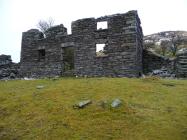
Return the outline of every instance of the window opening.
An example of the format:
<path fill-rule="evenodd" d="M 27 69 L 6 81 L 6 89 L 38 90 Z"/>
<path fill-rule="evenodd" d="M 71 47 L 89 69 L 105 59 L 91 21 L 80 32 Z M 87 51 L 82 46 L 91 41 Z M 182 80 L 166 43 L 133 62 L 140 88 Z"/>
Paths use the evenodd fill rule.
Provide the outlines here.
<path fill-rule="evenodd" d="M 101 22 L 97 22 L 97 30 L 99 30 L 108 29 L 108 25 L 107 21 L 103 21 Z"/>
<path fill-rule="evenodd" d="M 45 49 L 40 49 L 42 50 L 38 50 L 38 57 L 39 55 L 38 60 L 40 61 L 45 59 Z"/>
<path fill-rule="evenodd" d="M 106 44 L 96 44 L 96 56 L 104 56 L 105 54 L 105 49 L 104 51 Z"/>

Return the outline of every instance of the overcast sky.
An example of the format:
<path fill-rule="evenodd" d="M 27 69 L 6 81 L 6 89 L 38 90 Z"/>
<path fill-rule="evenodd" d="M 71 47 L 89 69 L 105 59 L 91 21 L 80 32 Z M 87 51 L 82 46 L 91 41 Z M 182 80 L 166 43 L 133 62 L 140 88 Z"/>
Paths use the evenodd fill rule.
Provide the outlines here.
<path fill-rule="evenodd" d="M 145 36 L 146 35 L 162 31 L 173 30 L 187 30 L 187 0 L 0 0 L 0 54 L 4 54 L 11 55 L 14 62 L 19 62 L 20 59 L 21 41 L 22 32 L 26 31 L 32 28 L 36 28 L 36 25 L 40 19 L 47 19 L 51 17 L 55 20 L 55 24 L 63 23 L 68 29 L 69 34 L 70 32 L 71 22 L 78 19 L 92 17 L 99 17 L 101 16 L 119 13 L 124 13 L 130 10 L 137 10 L 142 23 L 143 32 Z"/>

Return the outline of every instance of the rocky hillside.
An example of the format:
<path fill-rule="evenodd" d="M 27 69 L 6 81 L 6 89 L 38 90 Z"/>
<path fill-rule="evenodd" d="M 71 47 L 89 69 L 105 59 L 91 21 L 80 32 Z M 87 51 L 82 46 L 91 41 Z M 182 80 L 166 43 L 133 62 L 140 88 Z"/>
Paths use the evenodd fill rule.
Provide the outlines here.
<path fill-rule="evenodd" d="M 174 36 L 178 36 L 182 37 L 182 39 L 187 45 L 187 31 L 165 31 L 163 32 L 155 33 L 150 35 L 144 36 L 144 42 L 153 42 L 158 44 L 163 40 L 169 40 Z"/>
<path fill-rule="evenodd" d="M 180 52 L 186 49 L 187 47 L 187 31 L 165 31 L 163 32 L 155 33 L 150 35 L 144 36 L 144 45 L 145 49 L 147 49 L 155 52 L 159 54 L 163 55 L 163 54 L 170 57 L 171 56 L 172 56 L 173 47 L 176 45 L 176 53 Z M 162 42 L 169 42 L 167 43 L 163 43 L 162 45 Z M 174 44 L 175 42 L 176 44 Z"/>

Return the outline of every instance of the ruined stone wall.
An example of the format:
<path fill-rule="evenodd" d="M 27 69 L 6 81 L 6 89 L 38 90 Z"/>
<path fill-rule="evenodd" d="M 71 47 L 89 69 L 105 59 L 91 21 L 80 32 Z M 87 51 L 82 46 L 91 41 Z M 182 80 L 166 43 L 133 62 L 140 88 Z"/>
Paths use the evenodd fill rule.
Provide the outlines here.
<path fill-rule="evenodd" d="M 183 51 L 185 52 L 179 53 L 177 54 L 176 65 L 176 76 L 179 77 L 187 77 L 187 50 Z"/>
<path fill-rule="evenodd" d="M 76 44 L 75 61 L 75 67 L 77 75 L 100 76 L 110 76 L 125 77 L 123 76 L 131 77 L 138 76 L 142 71 L 142 32 L 139 19 L 136 11 L 132 11 L 125 14 L 120 14 L 109 16 L 102 17 L 97 19 L 92 18 L 84 19 L 73 22 L 72 27 L 72 32 L 74 35 Z M 105 50 L 105 56 L 99 57 L 96 56 L 96 45 L 102 43 L 106 43 Z M 106 29 L 97 30 L 97 22 L 101 21 L 107 21 L 109 27 Z"/>
<path fill-rule="evenodd" d="M 139 76 L 142 72 L 142 39 L 143 37 L 140 20 L 136 11 L 131 11 L 124 14 L 119 14 L 97 18 L 98 19 L 92 18 L 83 19 L 72 22 L 72 34 L 67 36 L 67 29 L 62 25 L 57 26 L 49 29 L 46 33 L 46 38 L 44 38 L 43 34 L 37 30 L 33 29 L 23 33 L 22 41 L 21 60 L 21 72 L 22 76 L 33 77 L 62 75 L 65 73 L 64 68 L 63 52 L 63 48 L 70 47 L 74 47 L 74 71 L 75 75 L 82 76 L 106 76 L 125 77 L 123 76 L 131 77 L 135 77 Z M 96 44 L 106 44 L 104 49 L 105 55 L 98 57 L 96 54 Z M 106 29 L 97 29 L 97 22 L 101 22 L 106 20 L 108 28 Z M 41 59 L 40 56 L 44 54 L 45 50 L 45 57 Z"/>
<path fill-rule="evenodd" d="M 12 63 L 11 56 L 9 55 L 0 55 L 0 66 L 10 64 Z"/>
<path fill-rule="evenodd" d="M 153 70 L 157 70 L 163 68 L 167 69 L 169 72 L 173 73 L 175 70 L 174 71 L 175 67 L 175 60 L 170 60 L 172 59 L 166 58 L 164 57 L 159 55 L 147 50 L 143 50 L 143 70 L 144 74 L 146 74 L 153 71 Z"/>
<path fill-rule="evenodd" d="M 61 25 L 61 26 L 50 28 L 50 29 L 47 33 L 46 38 L 44 38 L 42 33 L 36 29 L 32 29 L 28 31 L 23 33 L 22 41 L 21 58 L 21 74 L 24 78 L 24 76 L 29 77 L 37 77 L 52 76 L 61 75 L 61 68 L 62 70 L 61 61 L 61 48 L 57 38 L 59 38 L 59 37 L 67 34 L 67 29 L 65 28 Z M 45 52 L 45 56 L 41 56 L 41 58 L 40 58 L 39 54 L 43 49 Z"/>
<path fill-rule="evenodd" d="M 19 63 L 17 64 L 12 62 L 11 56 L 9 55 L 0 55 L 0 79 L 13 78 L 19 77 Z"/>

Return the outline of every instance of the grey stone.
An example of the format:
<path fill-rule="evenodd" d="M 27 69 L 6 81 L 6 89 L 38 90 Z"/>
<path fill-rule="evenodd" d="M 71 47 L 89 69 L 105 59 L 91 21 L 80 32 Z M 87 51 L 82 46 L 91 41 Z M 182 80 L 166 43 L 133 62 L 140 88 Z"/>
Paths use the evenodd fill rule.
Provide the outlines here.
<path fill-rule="evenodd" d="M 187 78 L 187 49 L 184 49 L 184 50 L 178 53 L 177 55 L 176 64 L 176 68 L 175 66 L 176 70 L 176 76 L 179 77 L 183 77 Z"/>
<path fill-rule="evenodd" d="M 161 68 L 161 69 L 154 70 L 150 73 L 148 74 L 151 76 L 157 76 L 165 78 L 174 78 L 176 75 L 173 73 L 172 73 L 166 69 L 165 68 Z"/>
<path fill-rule="evenodd" d="M 43 85 L 39 85 L 35 87 L 38 89 L 43 89 L 45 87 Z"/>
<path fill-rule="evenodd" d="M 81 101 L 77 104 L 73 105 L 74 108 L 83 108 L 88 105 L 92 103 L 92 101 L 90 100 L 83 100 L 85 101 Z"/>
<path fill-rule="evenodd" d="M 36 79 L 32 78 L 24 77 L 23 80 L 34 80 Z"/>
<path fill-rule="evenodd" d="M 143 52 L 143 70 L 144 74 L 152 73 L 153 71 L 153 74 L 159 73 L 159 70 L 162 74 L 163 72 L 164 71 L 174 71 L 175 60 L 170 59 L 162 56 L 151 51 L 145 50 Z M 165 70 L 162 69 L 164 68 Z"/>
<path fill-rule="evenodd" d="M 122 103 L 123 102 L 119 99 L 114 99 L 111 104 L 111 107 L 114 108 L 119 107 Z"/>
<path fill-rule="evenodd" d="M 16 77 L 17 76 L 13 73 L 10 73 L 10 77 L 11 79 L 15 79 Z"/>
<path fill-rule="evenodd" d="M 15 64 L 17 63 L 13 63 L 10 55 L 0 55 L 0 79 L 8 79 L 12 78 L 10 79 L 18 78 L 19 76 L 19 70 L 20 68 L 19 63 Z"/>

